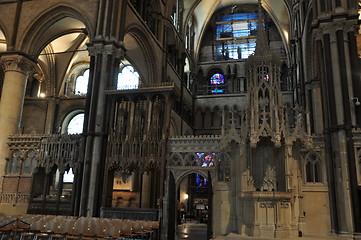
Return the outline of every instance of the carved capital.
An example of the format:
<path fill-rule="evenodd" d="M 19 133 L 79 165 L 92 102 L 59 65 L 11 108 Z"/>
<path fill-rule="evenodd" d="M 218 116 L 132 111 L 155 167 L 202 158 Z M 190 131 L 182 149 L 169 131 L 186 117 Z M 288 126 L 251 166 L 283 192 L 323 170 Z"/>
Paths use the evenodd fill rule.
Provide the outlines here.
<path fill-rule="evenodd" d="M 15 71 L 20 72 L 26 75 L 30 72 L 34 65 L 34 62 L 27 58 L 23 56 L 19 55 L 5 55 L 7 56 L 2 56 L 0 60 L 0 64 L 1 64 L 5 72 L 10 71 Z"/>
<path fill-rule="evenodd" d="M 323 35 L 321 30 L 317 29 L 313 31 L 313 34 L 314 38 L 316 41 L 321 40 L 322 42 L 323 38 Z"/>
<path fill-rule="evenodd" d="M 348 21 L 345 25 L 344 30 L 346 34 L 350 32 L 354 32 L 355 35 L 358 35 L 359 34 L 360 26 L 357 22 L 357 20 L 352 20 Z"/>
<path fill-rule="evenodd" d="M 124 49 L 122 44 L 119 46 L 117 46 L 113 44 L 95 43 L 93 44 L 88 44 L 88 49 L 90 57 L 91 56 L 95 56 L 99 54 L 106 55 L 112 55 L 116 58 L 118 58 L 123 59 L 125 54 L 125 49 Z"/>

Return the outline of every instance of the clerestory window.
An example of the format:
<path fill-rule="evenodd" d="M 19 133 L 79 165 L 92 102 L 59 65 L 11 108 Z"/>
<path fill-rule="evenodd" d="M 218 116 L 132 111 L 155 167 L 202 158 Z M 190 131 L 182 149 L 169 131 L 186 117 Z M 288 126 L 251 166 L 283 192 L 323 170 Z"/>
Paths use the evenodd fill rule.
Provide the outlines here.
<path fill-rule="evenodd" d="M 123 65 L 122 63 L 121 68 L 119 74 L 118 73 L 117 88 L 118 90 L 133 89 L 137 89 L 139 86 L 140 82 L 140 78 L 139 74 L 132 65 Z"/>
<path fill-rule="evenodd" d="M 84 117 L 84 113 L 80 113 L 72 117 L 68 124 L 67 129 L 67 133 L 70 134 L 79 134 L 83 132 Z"/>
<path fill-rule="evenodd" d="M 89 78 L 89 69 L 88 69 L 84 71 L 83 75 L 78 76 L 75 81 L 75 85 L 74 92 L 75 95 L 86 95 L 87 93 L 88 84 Z"/>
<path fill-rule="evenodd" d="M 216 52 L 217 60 L 242 59 L 247 59 L 250 55 L 254 53 L 256 45 L 256 41 L 258 21 L 258 13 L 237 13 L 239 14 L 223 15 L 219 16 L 216 23 Z"/>

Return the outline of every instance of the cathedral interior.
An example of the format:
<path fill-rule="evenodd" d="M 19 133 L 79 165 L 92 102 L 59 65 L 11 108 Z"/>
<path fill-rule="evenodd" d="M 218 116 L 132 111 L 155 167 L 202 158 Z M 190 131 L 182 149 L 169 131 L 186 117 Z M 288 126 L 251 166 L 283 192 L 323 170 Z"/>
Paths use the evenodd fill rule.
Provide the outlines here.
<path fill-rule="evenodd" d="M 185 219 L 206 224 L 206 239 L 361 239 L 361 29 L 361 3 L 356 0 L 52 0 L 0 0 L 0 216 L 65 216 L 156 221 L 160 224 L 154 239 L 178 239 L 177 226 Z"/>

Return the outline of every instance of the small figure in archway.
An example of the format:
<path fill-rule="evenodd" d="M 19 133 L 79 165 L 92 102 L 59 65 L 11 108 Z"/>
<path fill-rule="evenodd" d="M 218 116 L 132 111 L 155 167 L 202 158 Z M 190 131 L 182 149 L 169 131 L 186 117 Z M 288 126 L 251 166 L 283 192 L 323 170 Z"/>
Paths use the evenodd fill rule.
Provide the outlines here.
<path fill-rule="evenodd" d="M 181 203 L 180 210 L 181 223 L 186 223 L 186 208 L 184 203 Z"/>

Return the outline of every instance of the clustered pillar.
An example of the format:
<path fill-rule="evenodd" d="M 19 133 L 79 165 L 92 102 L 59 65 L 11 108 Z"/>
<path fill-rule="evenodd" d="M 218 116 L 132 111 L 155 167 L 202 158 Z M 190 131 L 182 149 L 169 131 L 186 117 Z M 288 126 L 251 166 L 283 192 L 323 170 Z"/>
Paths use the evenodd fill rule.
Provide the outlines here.
<path fill-rule="evenodd" d="M 0 104 L 0 176 L 4 176 L 6 171 L 6 158 L 9 157 L 9 148 L 7 144 L 9 135 L 17 133 L 20 131 L 20 126 L 22 113 L 28 74 L 31 69 L 33 62 L 28 57 L 18 54 L 11 55 L 3 55 L 0 61 L 5 73 Z M 0 192 L 2 189 L 2 177 L 0 183 Z"/>

